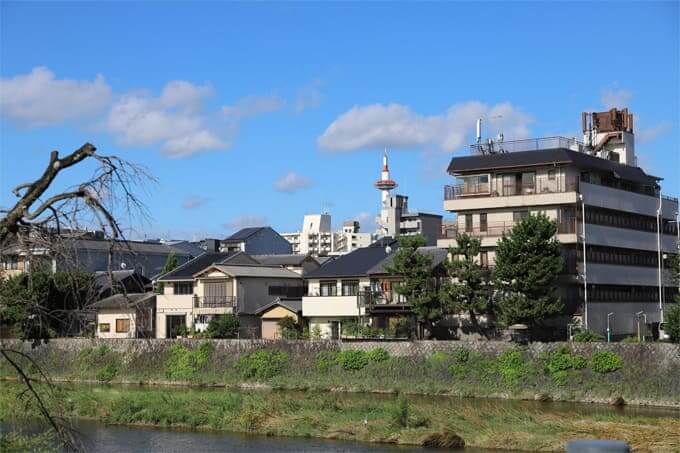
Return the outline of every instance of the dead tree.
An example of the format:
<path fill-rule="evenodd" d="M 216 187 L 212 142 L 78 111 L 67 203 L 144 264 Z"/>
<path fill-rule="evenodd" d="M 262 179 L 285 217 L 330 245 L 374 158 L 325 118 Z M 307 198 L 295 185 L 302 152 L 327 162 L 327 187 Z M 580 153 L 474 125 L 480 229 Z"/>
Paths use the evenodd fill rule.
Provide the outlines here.
<path fill-rule="evenodd" d="M 11 246 L 23 251 L 28 262 L 34 255 L 46 255 L 67 263 L 74 257 L 68 247 L 86 230 L 98 229 L 104 232 L 105 239 L 109 240 L 109 281 L 113 287 L 113 279 L 111 266 L 114 250 L 127 247 L 124 230 L 120 222 L 126 215 L 129 220 L 148 217 L 146 208 L 135 192 L 155 180 L 144 168 L 130 163 L 114 155 L 99 155 L 92 144 L 87 143 L 61 159 L 57 151 L 52 151 L 49 161 L 41 176 L 33 181 L 20 184 L 12 190 L 18 201 L 0 217 L 0 251 Z M 35 382 L 46 383 L 50 390 L 51 386 L 48 377 L 27 354 L 0 345 L 0 356 L 16 370 L 20 381 L 26 389 L 22 394 L 31 396 L 41 414 L 48 422 L 67 449 L 77 450 L 81 448 L 75 440 L 67 426 L 49 412 L 40 392 L 36 390 Z M 80 184 L 60 191 L 55 189 L 55 180 L 60 173 L 77 165 L 84 165 L 89 162 L 95 162 L 94 176 Z M 41 307 L 41 301 L 32 300 L 31 314 L 32 322 L 41 322 L 43 317 L 58 316 L 53 307 Z M 40 330 L 22 331 L 21 339 L 40 342 L 45 333 Z M 38 376 L 33 378 L 27 370 L 38 367 Z M 73 292 L 77 292 L 75 278 L 71 281 Z M 72 263 L 72 269 L 77 269 L 77 263 Z M 30 284 L 31 272 L 26 275 Z"/>

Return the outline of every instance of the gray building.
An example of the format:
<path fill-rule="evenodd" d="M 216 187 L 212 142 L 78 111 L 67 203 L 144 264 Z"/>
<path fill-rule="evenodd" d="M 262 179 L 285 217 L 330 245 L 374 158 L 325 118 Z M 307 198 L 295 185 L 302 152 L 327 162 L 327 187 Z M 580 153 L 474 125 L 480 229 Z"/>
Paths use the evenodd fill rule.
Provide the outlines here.
<path fill-rule="evenodd" d="M 435 246 L 441 233 L 442 215 L 422 212 L 410 212 L 408 208 L 408 197 L 404 195 L 389 196 L 386 201 L 387 219 L 387 232 L 386 236 L 395 238 L 402 235 L 411 235 L 420 234 L 425 237 L 428 246 Z"/>
<path fill-rule="evenodd" d="M 222 241 L 220 247 L 220 251 L 224 252 L 235 251 L 239 250 L 250 255 L 281 254 L 289 254 L 293 253 L 291 243 L 270 227 L 257 227 L 243 228 Z"/>

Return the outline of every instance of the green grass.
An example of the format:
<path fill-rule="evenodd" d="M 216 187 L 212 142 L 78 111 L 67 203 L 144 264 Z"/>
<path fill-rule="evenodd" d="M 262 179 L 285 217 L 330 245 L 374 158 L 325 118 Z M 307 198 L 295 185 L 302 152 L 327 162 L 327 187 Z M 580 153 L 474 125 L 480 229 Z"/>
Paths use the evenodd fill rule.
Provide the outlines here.
<path fill-rule="evenodd" d="M 376 395 L 369 398 L 360 394 L 337 394 L 324 392 L 257 391 L 245 392 L 226 390 L 138 388 L 111 386 L 81 386 L 61 387 L 51 406 L 62 408 L 61 416 L 93 418 L 108 424 L 140 424 L 164 427 L 182 427 L 253 433 L 265 435 L 314 437 L 419 445 L 429 436 L 439 433 L 454 433 L 462 437 L 468 446 L 483 448 L 497 448 L 539 451 L 563 451 L 567 440 L 579 437 L 604 437 L 627 441 L 638 451 L 672 451 L 672 445 L 680 445 L 680 419 L 670 414 L 667 418 L 623 415 L 606 406 L 593 411 L 545 406 L 532 402 L 481 400 L 439 397 Z M 25 403 L 16 399 L 22 387 L 12 382 L 0 395 L 0 420 L 10 420 L 20 413 L 27 418 L 37 414 L 32 405 L 24 412 Z"/>

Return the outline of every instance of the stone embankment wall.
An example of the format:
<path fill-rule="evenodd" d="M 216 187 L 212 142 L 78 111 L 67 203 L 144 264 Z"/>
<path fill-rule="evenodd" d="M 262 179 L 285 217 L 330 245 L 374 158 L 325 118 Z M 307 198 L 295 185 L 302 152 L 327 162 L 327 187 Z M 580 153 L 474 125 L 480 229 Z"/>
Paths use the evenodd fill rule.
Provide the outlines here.
<path fill-rule="evenodd" d="M 31 343 L 14 340 L 2 340 L 2 347 L 18 349 L 35 355 L 40 353 L 61 351 L 66 356 L 70 356 L 85 348 L 91 348 L 105 344 L 115 351 L 125 354 L 136 355 L 148 353 L 162 353 L 174 344 L 180 343 L 189 348 L 195 347 L 208 340 L 216 350 L 224 353 L 237 355 L 264 348 L 277 348 L 295 355 L 307 355 L 326 350 L 369 350 L 380 348 L 387 350 L 391 356 L 403 356 L 426 357 L 437 351 L 450 351 L 455 348 L 462 348 L 491 355 L 497 355 L 509 349 L 518 348 L 516 344 L 506 342 L 488 341 L 407 341 L 400 342 L 380 341 L 353 341 L 307 340 L 287 341 L 253 340 L 143 339 L 56 339 L 35 349 L 32 348 Z M 625 343 L 575 343 L 555 342 L 553 343 L 530 343 L 524 347 L 529 356 L 535 357 L 543 352 L 552 351 L 567 345 L 574 353 L 589 355 L 597 351 L 606 350 L 614 352 L 623 358 L 626 363 L 637 364 L 653 363 L 660 368 L 680 367 L 680 344 L 656 343 L 631 344 Z"/>

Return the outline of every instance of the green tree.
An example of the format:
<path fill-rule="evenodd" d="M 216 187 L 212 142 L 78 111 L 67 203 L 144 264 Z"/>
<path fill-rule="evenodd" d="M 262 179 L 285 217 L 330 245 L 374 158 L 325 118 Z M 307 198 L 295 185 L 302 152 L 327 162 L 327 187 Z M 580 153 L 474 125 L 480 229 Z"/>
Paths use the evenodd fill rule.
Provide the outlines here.
<path fill-rule="evenodd" d="M 285 316 L 284 318 L 280 319 L 277 323 L 280 329 L 282 338 L 287 339 L 297 339 L 301 337 L 303 329 L 301 325 L 291 316 Z"/>
<path fill-rule="evenodd" d="M 563 306 L 556 292 L 556 281 L 563 268 L 563 260 L 561 254 L 561 246 L 555 237 L 557 230 L 557 224 L 542 213 L 525 218 L 514 226 L 509 235 L 504 235 L 498 243 L 496 251 L 495 284 L 498 291 L 498 301 L 497 308 L 500 321 L 506 325 L 521 323 L 534 327 L 545 319 L 561 312 Z"/>
<path fill-rule="evenodd" d="M 177 259 L 175 252 L 171 252 L 167 257 L 165 264 L 161 270 L 160 274 L 163 275 L 170 272 L 176 268 L 178 264 Z M 156 285 L 156 294 L 163 294 L 164 290 L 164 283 L 161 282 Z"/>
<path fill-rule="evenodd" d="M 671 342 L 676 343 L 680 343 L 680 302 L 680 298 L 676 297 L 676 303 L 669 307 L 664 315 L 664 325 L 666 333 L 669 335 Z"/>
<path fill-rule="evenodd" d="M 434 325 L 440 321 L 444 313 L 438 295 L 437 285 L 432 269 L 432 257 L 427 254 L 418 252 L 418 248 L 426 245 L 426 239 L 421 235 L 411 235 L 399 237 L 399 247 L 395 254 L 391 265 L 386 266 L 386 270 L 391 274 L 400 276 L 404 279 L 395 286 L 395 291 L 405 297 L 417 319 L 431 333 Z"/>
<path fill-rule="evenodd" d="M 216 316 L 211 319 L 206 330 L 208 337 L 213 338 L 234 338 L 238 336 L 239 323 L 238 318 L 235 314 L 225 314 Z"/>
<path fill-rule="evenodd" d="M 440 297 L 447 310 L 454 313 L 464 312 L 469 314 L 472 325 L 477 331 L 481 331 L 478 320 L 476 315 L 489 311 L 491 294 L 490 275 L 488 269 L 483 268 L 476 259 L 480 255 L 481 243 L 479 239 L 464 234 L 457 238 L 457 246 L 449 248 L 449 253 L 452 259 L 446 265 L 448 279 L 442 286 Z"/>

